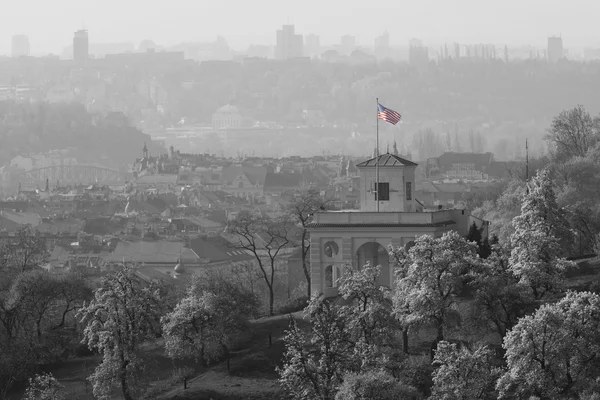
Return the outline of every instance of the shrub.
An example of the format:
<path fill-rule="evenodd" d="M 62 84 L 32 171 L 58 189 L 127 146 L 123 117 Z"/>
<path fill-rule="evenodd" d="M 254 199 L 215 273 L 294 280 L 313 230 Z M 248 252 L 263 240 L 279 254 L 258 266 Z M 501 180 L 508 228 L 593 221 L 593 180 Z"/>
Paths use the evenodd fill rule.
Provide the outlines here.
<path fill-rule="evenodd" d="M 283 304 L 279 307 L 278 314 L 288 314 L 296 312 L 301 311 L 308 305 L 309 297 L 305 296 L 289 299 Z"/>
<path fill-rule="evenodd" d="M 344 380 L 336 396 L 336 400 L 411 400 L 419 398 L 419 394 L 415 389 L 396 380 L 390 375 L 382 371 L 372 371 L 360 374 L 349 373 L 344 376 Z"/>

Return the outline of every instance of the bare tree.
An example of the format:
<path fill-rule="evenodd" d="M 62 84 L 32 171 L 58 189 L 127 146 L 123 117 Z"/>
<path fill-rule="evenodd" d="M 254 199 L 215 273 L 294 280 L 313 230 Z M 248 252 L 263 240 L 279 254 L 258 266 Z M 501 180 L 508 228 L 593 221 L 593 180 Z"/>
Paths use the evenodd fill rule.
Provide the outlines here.
<path fill-rule="evenodd" d="M 580 105 L 570 110 L 564 110 L 554 118 L 545 138 L 554 146 L 554 155 L 559 161 L 564 161 L 575 156 L 583 157 L 589 149 L 600 140 L 600 117 L 596 117 L 592 118 L 582 105 Z"/>
<path fill-rule="evenodd" d="M 327 210 L 334 200 L 321 196 L 319 192 L 313 189 L 309 189 L 296 193 L 293 199 L 287 208 L 288 213 L 296 223 L 300 225 L 302 229 L 298 234 L 298 239 L 301 246 L 301 254 L 303 271 L 307 282 L 307 295 L 310 299 L 311 294 L 310 289 L 311 285 L 310 264 L 308 260 L 308 256 L 310 248 L 310 241 L 307 226 L 311 223 L 316 212 Z"/>
<path fill-rule="evenodd" d="M 232 247 L 249 252 L 255 259 L 257 265 L 269 291 L 269 316 L 274 315 L 274 293 L 275 277 L 277 262 L 282 251 L 286 247 L 291 244 L 291 230 L 293 226 L 292 222 L 286 218 L 281 218 L 275 219 L 267 217 L 257 217 L 247 212 L 239 213 L 237 218 L 229 224 L 228 229 L 229 233 L 233 235 L 233 240 Z"/>

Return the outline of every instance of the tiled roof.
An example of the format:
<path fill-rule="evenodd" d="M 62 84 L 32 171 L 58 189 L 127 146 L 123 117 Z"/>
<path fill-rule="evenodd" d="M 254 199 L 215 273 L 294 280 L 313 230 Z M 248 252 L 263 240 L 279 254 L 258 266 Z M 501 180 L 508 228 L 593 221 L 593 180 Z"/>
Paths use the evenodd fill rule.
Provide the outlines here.
<path fill-rule="evenodd" d="M 227 240 L 220 237 L 212 237 L 210 238 L 198 238 L 190 240 L 190 246 L 197 255 L 202 259 L 208 259 L 210 263 L 229 261 L 234 262 L 251 260 L 254 258 L 244 251 L 236 248 L 229 242 Z"/>
<path fill-rule="evenodd" d="M 380 167 L 394 167 L 413 166 L 417 166 L 418 164 L 400 157 L 392 154 L 387 153 L 355 165 L 360 168 L 365 167 L 375 167 L 378 163 Z"/>
<path fill-rule="evenodd" d="M 436 223 L 427 223 L 423 224 L 411 223 L 351 223 L 347 224 L 341 223 L 314 223 L 308 224 L 308 228 L 387 228 L 391 227 L 400 228 L 407 228 L 430 227 L 444 227 L 457 224 L 455 221 L 450 220 Z"/>

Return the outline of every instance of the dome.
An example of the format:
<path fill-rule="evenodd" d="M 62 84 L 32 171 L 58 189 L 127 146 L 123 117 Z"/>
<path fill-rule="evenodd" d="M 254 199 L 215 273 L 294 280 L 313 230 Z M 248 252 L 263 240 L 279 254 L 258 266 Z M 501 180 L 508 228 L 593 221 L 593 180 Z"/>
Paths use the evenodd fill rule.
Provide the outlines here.
<path fill-rule="evenodd" d="M 216 111 L 216 113 L 227 114 L 239 114 L 239 111 L 237 107 L 233 105 L 229 104 L 223 106 Z"/>
<path fill-rule="evenodd" d="M 179 259 L 177 264 L 174 268 L 174 272 L 178 274 L 184 273 L 185 272 L 184 265 L 181 259 Z"/>

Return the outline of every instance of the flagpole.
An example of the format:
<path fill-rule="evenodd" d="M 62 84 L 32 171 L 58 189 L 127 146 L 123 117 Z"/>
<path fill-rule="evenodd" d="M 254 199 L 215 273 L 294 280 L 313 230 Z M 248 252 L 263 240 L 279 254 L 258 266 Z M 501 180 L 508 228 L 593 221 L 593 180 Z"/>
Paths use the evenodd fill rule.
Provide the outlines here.
<path fill-rule="evenodd" d="M 376 211 L 379 212 L 379 192 L 378 194 L 379 188 L 379 155 L 380 157 L 379 150 L 379 128 L 378 130 L 379 122 L 378 124 L 379 118 L 379 105 L 378 98 L 376 98 L 377 107 L 377 111 L 376 134 L 376 183 L 375 187 L 376 191 L 376 200 L 377 206 Z"/>

